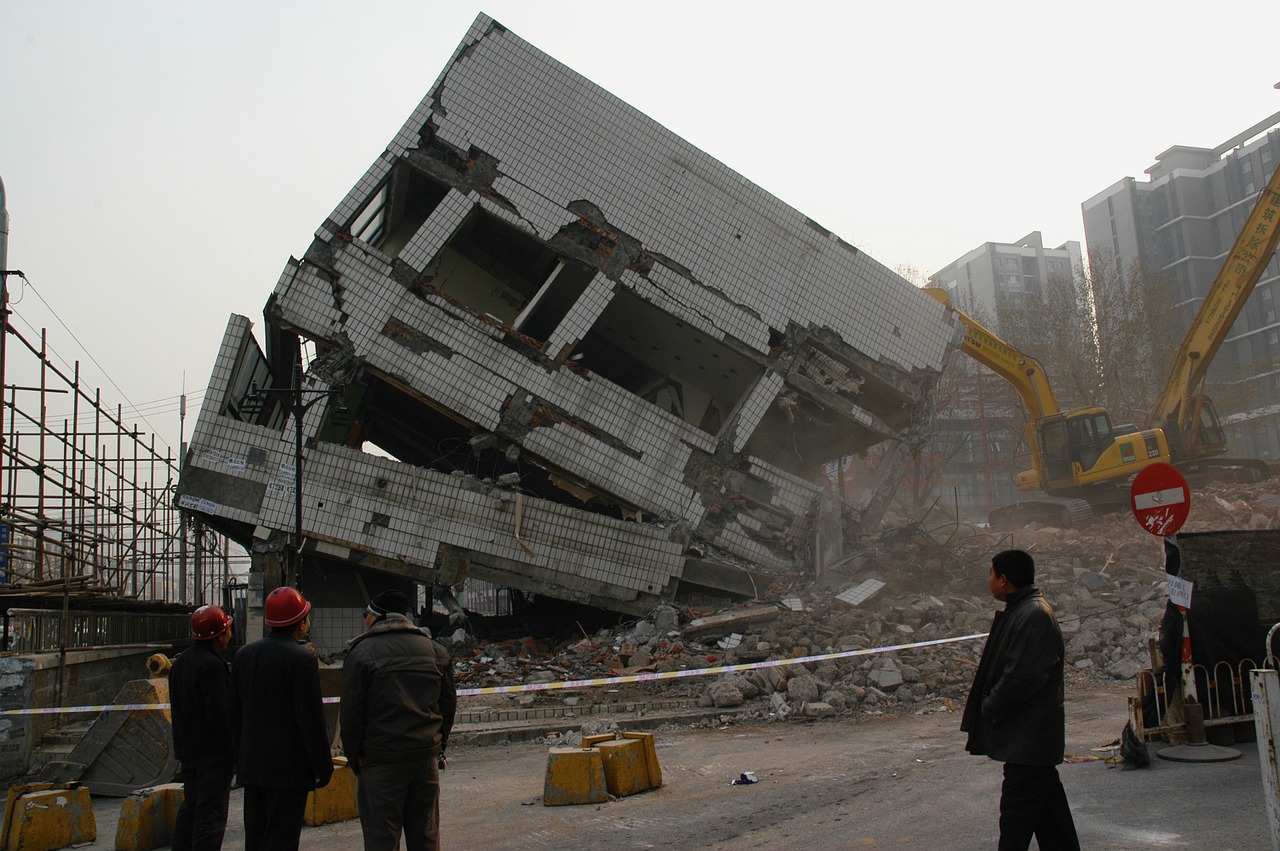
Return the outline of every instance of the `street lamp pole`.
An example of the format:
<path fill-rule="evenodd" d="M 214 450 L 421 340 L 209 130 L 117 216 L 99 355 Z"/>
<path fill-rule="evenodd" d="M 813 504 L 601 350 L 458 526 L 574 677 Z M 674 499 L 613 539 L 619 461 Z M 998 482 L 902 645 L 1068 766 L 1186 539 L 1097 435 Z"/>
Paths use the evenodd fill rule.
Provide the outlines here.
<path fill-rule="evenodd" d="M 301 361 L 295 361 L 293 377 L 293 417 L 295 425 L 295 456 L 294 460 L 295 520 L 292 554 L 285 578 L 285 584 L 297 587 L 299 583 L 303 543 L 302 528 L 302 473 L 303 415 L 310 406 L 303 403 L 302 381 L 303 375 Z M 327 396 L 313 400 L 312 404 Z"/>
<path fill-rule="evenodd" d="M 285 566 L 284 584 L 297 587 L 300 579 L 301 556 L 303 545 L 302 453 L 304 440 L 303 421 L 306 412 L 317 403 L 344 394 L 342 387 L 307 391 L 303 389 L 303 368 L 300 359 L 295 362 L 290 387 L 255 388 L 253 395 L 260 397 L 272 396 L 283 400 L 294 421 L 295 431 L 294 476 L 294 526 L 289 557 Z M 314 394 L 316 398 L 306 399 L 305 394 Z"/>

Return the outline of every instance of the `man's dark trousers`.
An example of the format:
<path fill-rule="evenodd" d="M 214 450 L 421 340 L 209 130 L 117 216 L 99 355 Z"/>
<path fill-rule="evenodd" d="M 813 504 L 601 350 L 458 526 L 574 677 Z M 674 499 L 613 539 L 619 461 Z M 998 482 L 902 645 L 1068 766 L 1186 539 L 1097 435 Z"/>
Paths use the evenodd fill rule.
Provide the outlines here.
<path fill-rule="evenodd" d="M 406 851 L 436 851 L 439 847 L 439 773 L 434 755 L 425 760 L 401 762 L 365 762 L 360 771 L 357 801 L 360 812 L 365 851 L 391 851 L 399 848 L 402 829 Z"/>
<path fill-rule="evenodd" d="M 231 760 L 207 760 L 197 765 L 183 765 L 184 799 L 176 814 L 172 846 L 175 851 L 216 851 L 221 848 L 228 816 L 229 795 L 234 766 Z"/>
<path fill-rule="evenodd" d="M 244 791 L 245 851 L 297 851 L 304 821 L 308 791 L 300 790 L 285 790 L 246 784 Z"/>
<path fill-rule="evenodd" d="M 1027 851 L 1034 834 L 1041 851 L 1079 851 L 1080 847 L 1064 789 L 1054 766 L 1039 766 L 1005 763 L 1000 810 L 1000 834 L 999 851 Z"/>

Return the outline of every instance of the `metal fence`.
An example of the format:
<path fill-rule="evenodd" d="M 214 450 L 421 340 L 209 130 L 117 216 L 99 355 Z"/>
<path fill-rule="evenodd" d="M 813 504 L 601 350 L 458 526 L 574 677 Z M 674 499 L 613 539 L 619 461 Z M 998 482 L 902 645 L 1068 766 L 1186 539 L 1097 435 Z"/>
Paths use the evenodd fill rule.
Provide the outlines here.
<path fill-rule="evenodd" d="M 164 644 L 189 636 L 189 617 L 186 613 L 163 614 L 143 614 L 128 612 L 90 611 L 68 611 L 65 622 L 61 610 L 15 609 L 7 610 L 3 616 L 3 641 L 5 650 L 21 653 L 32 653 L 146 644 Z"/>
<path fill-rule="evenodd" d="M 1203 709 L 1205 728 L 1253 722 L 1253 713 L 1249 672 L 1259 667 L 1254 660 L 1246 658 L 1236 663 L 1220 662 L 1210 666 L 1192 665 L 1196 697 Z M 1137 676 L 1137 698 L 1131 698 L 1131 722 L 1135 733 L 1146 741 L 1168 734 L 1185 732 L 1185 725 L 1182 714 L 1182 682 L 1163 678 L 1148 668 Z M 1265 667 L 1275 668 L 1276 659 L 1268 656 Z"/>

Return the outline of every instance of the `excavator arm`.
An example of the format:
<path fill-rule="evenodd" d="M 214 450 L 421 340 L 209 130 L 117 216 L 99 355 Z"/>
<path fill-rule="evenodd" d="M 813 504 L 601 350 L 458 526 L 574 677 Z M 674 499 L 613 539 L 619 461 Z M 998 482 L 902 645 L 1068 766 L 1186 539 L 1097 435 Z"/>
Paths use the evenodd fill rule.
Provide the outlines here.
<path fill-rule="evenodd" d="M 1203 393 L 1203 385 L 1210 365 L 1280 242 L 1280 168 L 1277 168 L 1262 191 L 1224 263 L 1210 287 L 1183 340 L 1166 383 L 1151 410 L 1148 426 L 1162 428 L 1170 435 L 1175 461 L 1216 454 L 1226 450 L 1222 437 L 1200 434 L 1207 418 L 1202 415 L 1208 401 Z M 1216 423 L 1210 403 L 1208 420 Z"/>
<path fill-rule="evenodd" d="M 924 292 L 940 302 L 952 308 L 964 327 L 964 335 L 959 347 L 964 353 L 999 375 L 1011 384 L 1019 394 L 1032 419 L 1036 420 L 1059 413 L 1059 407 L 1042 366 L 1036 359 L 1018 350 L 963 312 L 955 308 L 947 291 L 935 288 L 925 288 Z"/>
<path fill-rule="evenodd" d="M 1158 429 L 1138 431 L 1131 427 L 1115 429 L 1105 408 L 1090 406 L 1061 410 L 1041 363 L 1019 350 L 954 306 L 946 290 L 927 288 L 923 291 L 950 308 L 963 325 L 963 336 L 957 348 L 1010 383 L 1018 393 L 1028 413 L 1026 429 L 1033 469 L 1018 473 L 1015 481 L 1020 491 L 1041 491 L 1059 499 L 1055 502 L 1037 501 L 1024 502 L 1000 511 L 1008 517 L 1044 519 L 1059 523 L 1063 511 L 1070 512 L 1070 524 L 1079 522 L 1092 505 L 1108 511 L 1121 502 L 1128 505 L 1124 486 L 1128 479 L 1150 463 L 1169 460 L 1169 450 L 1164 434 Z"/>

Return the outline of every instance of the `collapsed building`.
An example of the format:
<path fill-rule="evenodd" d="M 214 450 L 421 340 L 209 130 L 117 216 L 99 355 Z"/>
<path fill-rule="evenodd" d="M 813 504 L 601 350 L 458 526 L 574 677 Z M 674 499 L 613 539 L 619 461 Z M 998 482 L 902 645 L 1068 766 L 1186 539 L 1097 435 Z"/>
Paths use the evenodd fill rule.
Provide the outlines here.
<path fill-rule="evenodd" d="M 244 544 L 252 554 L 250 611 L 265 590 L 292 579 L 290 551 L 300 550 L 296 578 L 317 607 L 334 610 L 317 622 L 317 645 L 336 646 L 360 629 L 358 610 L 381 587 L 414 583 L 445 597 L 467 579 L 625 613 L 643 614 L 686 583 L 712 588 L 749 588 L 756 573 L 812 571 L 839 549 L 840 523 L 817 545 L 822 463 L 918 431 L 954 332 L 941 307 L 883 265 L 482 14 L 403 128 L 321 226 L 301 259 L 290 259 L 265 307 L 261 348 L 244 316 L 231 316 L 194 430 L 177 491 L 179 506 Z"/>

